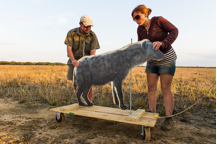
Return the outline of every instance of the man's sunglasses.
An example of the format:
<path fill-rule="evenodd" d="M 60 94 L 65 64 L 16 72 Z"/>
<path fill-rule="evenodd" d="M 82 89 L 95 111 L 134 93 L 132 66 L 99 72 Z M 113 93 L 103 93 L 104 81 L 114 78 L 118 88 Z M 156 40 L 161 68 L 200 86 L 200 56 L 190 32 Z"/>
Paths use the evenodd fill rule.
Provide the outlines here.
<path fill-rule="evenodd" d="M 140 19 L 140 15 L 143 15 L 141 14 L 139 15 L 136 15 L 133 20 L 136 21 L 134 20 L 139 20 Z"/>
<path fill-rule="evenodd" d="M 84 25 L 85 28 L 88 28 L 92 26 L 86 26 Z"/>
<path fill-rule="evenodd" d="M 81 22 L 83 24 L 84 28 L 88 28 L 92 26 L 86 26 Z"/>

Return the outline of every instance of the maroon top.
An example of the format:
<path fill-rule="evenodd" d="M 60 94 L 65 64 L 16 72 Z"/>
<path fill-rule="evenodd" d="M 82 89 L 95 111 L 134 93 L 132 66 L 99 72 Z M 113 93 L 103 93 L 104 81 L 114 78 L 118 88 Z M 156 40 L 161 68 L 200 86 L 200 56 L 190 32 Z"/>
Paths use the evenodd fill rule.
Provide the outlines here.
<path fill-rule="evenodd" d="M 147 39 L 151 41 L 152 42 L 158 41 L 162 42 L 162 47 L 161 45 L 160 49 L 164 54 L 169 51 L 172 47 L 171 44 L 174 42 L 178 35 L 178 29 L 172 24 L 169 21 L 162 17 L 153 17 L 151 20 L 150 27 L 148 31 L 147 31 L 143 25 L 142 26 L 138 26 L 137 31 L 138 37 L 138 41 L 145 39 Z"/>

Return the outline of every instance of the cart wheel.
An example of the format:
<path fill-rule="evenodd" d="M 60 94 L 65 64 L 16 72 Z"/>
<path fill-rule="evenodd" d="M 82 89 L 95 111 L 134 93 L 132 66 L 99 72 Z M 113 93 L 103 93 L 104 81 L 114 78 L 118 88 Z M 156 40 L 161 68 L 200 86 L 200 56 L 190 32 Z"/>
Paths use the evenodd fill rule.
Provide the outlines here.
<path fill-rule="evenodd" d="M 60 123 L 65 121 L 65 117 L 63 113 L 60 113 L 60 114 L 59 118 L 57 113 L 56 120 L 59 124 Z"/>
<path fill-rule="evenodd" d="M 151 134 L 150 127 L 146 127 L 148 128 L 144 128 L 144 132 L 143 139 L 145 141 L 150 141 L 151 139 Z"/>

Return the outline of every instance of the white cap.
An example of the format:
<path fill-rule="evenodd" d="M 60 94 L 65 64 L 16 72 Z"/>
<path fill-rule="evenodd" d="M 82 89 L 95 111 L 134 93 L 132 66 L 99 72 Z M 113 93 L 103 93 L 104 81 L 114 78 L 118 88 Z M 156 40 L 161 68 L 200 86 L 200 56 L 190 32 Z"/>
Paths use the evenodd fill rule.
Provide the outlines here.
<path fill-rule="evenodd" d="M 86 26 L 93 26 L 92 19 L 89 15 L 85 15 L 80 18 L 80 22 L 81 22 Z"/>

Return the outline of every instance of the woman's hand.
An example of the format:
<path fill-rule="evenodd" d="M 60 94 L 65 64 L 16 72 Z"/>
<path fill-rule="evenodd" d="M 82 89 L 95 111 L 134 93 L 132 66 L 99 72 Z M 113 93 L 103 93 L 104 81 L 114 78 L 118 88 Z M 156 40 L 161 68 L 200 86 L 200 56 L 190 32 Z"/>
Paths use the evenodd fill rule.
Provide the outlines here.
<path fill-rule="evenodd" d="M 72 60 L 72 64 L 76 67 L 80 66 L 79 65 L 79 62 L 76 60 Z"/>
<path fill-rule="evenodd" d="M 153 42 L 153 50 L 155 48 L 155 50 L 158 50 L 162 46 L 162 42 L 156 41 L 156 42 Z M 156 48 L 155 47 L 156 47 Z"/>

